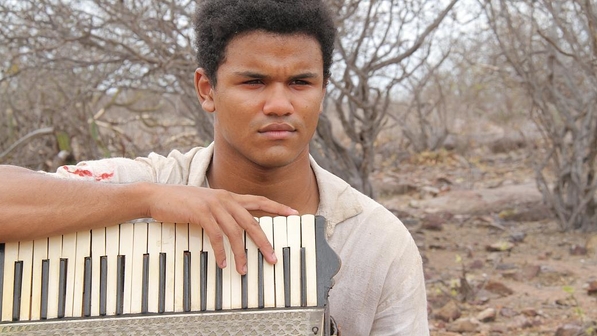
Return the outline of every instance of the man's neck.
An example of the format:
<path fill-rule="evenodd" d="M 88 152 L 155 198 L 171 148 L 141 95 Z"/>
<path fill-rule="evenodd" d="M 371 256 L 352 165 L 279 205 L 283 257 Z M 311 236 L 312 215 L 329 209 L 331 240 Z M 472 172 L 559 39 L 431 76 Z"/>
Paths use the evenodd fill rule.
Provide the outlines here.
<path fill-rule="evenodd" d="M 245 194 L 260 195 L 298 210 L 302 214 L 315 214 L 319 204 L 319 192 L 315 175 L 311 167 L 308 153 L 303 154 L 295 161 L 289 165 L 275 168 L 265 168 L 248 161 L 230 160 L 224 155 L 219 155 L 215 150 L 214 155 L 206 175 L 211 188 L 227 190 L 239 194 Z M 255 216 L 271 215 L 261 212 L 251 212 Z"/>

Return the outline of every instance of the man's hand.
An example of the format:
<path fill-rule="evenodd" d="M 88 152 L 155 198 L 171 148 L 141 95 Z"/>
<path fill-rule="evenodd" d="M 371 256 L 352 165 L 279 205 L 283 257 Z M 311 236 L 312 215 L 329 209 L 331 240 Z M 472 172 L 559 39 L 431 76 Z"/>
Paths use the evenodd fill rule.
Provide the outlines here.
<path fill-rule="evenodd" d="M 258 223 L 249 211 L 257 211 L 286 216 L 299 214 L 296 210 L 261 196 L 241 195 L 222 190 L 178 185 L 172 185 L 152 184 L 148 202 L 147 216 L 164 222 L 188 223 L 201 226 L 209 238 L 214 251 L 217 264 L 222 268 L 227 267 L 223 236 L 227 236 L 236 262 L 236 270 L 241 274 L 246 274 L 246 258 L 243 237 L 243 230 L 247 232 L 268 262 L 273 264 L 277 261 L 273 248 Z"/>

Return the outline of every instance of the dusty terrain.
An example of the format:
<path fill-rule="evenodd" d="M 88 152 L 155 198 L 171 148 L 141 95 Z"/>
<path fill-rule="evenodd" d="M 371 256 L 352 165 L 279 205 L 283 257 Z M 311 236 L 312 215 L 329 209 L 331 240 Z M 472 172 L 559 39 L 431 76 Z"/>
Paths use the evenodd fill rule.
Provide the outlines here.
<path fill-rule="evenodd" d="M 535 185 L 528 148 L 494 152 L 489 149 L 480 149 L 464 155 L 444 151 L 411 155 L 389 165 L 375 177 L 380 201 L 397 214 L 412 232 L 424 258 L 431 334 L 436 336 L 459 335 L 597 335 L 597 233 L 561 232 L 554 217 L 542 202 L 542 198 Z"/>

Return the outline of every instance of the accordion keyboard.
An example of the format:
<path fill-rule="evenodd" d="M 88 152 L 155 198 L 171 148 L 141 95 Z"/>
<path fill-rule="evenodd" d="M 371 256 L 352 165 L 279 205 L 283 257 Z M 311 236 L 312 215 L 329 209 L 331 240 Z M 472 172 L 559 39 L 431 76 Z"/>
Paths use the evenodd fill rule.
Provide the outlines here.
<path fill-rule="evenodd" d="M 154 316 L 180 313 L 179 318 L 190 313 L 215 313 L 253 311 L 306 308 L 326 308 L 328 292 L 332 284 L 332 277 L 339 270 L 340 261 L 325 240 L 325 218 L 318 216 L 306 215 L 283 217 L 261 217 L 258 221 L 273 246 L 279 261 L 274 265 L 267 264 L 251 239 L 246 234 L 247 274 L 242 276 L 236 272 L 234 260 L 228 241 L 224 238 L 228 267 L 222 269 L 216 266 L 213 250 L 208 238 L 198 226 L 147 221 L 130 223 L 31 241 L 0 243 L 0 328 L 33 321 L 48 321 L 57 322 L 76 319 Z"/>

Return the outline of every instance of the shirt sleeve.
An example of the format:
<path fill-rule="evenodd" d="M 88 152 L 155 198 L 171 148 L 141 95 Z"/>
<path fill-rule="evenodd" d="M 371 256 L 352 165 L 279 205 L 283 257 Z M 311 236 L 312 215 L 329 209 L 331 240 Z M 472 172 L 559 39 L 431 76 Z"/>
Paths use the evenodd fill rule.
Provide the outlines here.
<path fill-rule="evenodd" d="M 413 239 L 409 236 L 406 245 L 401 254 L 396 256 L 389 269 L 383 287 L 382 295 L 370 335 L 401 335 L 405 336 L 416 335 L 424 336 L 429 334 L 426 293 L 422 261 L 419 251 Z"/>
<path fill-rule="evenodd" d="M 83 161 L 75 165 L 66 165 L 59 167 L 55 173 L 48 173 L 57 177 L 90 181 L 113 183 L 151 182 L 169 184 L 187 184 L 190 167 L 193 158 L 200 148 L 196 148 L 184 154 L 178 151 L 173 151 L 166 157 L 152 152 L 148 157 L 140 157 L 135 159 L 119 158 L 112 158 L 97 160 Z"/>
<path fill-rule="evenodd" d="M 62 178 L 111 183 L 116 183 L 151 182 L 155 182 L 155 175 L 151 166 L 142 163 L 136 160 L 121 158 L 110 158 L 101 160 L 83 161 L 75 165 L 66 165 L 59 167 L 55 173 L 48 173 L 51 175 Z"/>

